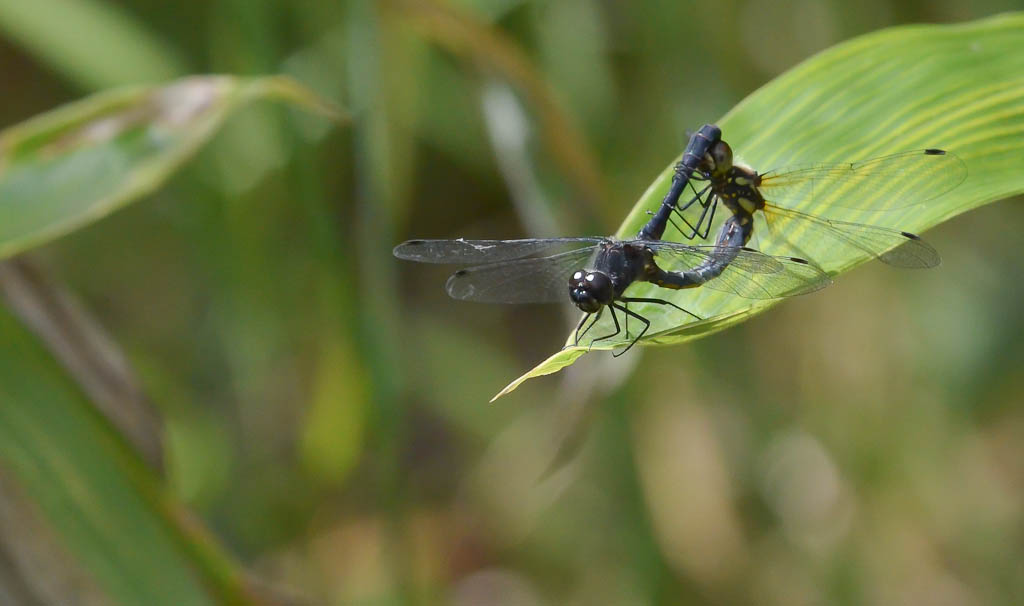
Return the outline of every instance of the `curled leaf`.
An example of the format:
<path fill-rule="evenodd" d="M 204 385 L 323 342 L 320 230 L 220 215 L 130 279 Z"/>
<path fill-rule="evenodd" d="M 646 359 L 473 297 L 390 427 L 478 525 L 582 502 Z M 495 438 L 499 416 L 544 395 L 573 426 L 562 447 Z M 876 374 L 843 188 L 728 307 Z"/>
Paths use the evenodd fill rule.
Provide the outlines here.
<path fill-rule="evenodd" d="M 183 79 L 162 87 L 137 87 L 98 94 L 41 115 L 0 132 L 0 259 L 46 242 L 101 217 L 160 186 L 183 162 L 192 157 L 234 111 L 256 99 L 278 99 L 335 120 L 343 120 L 342 112 L 292 80 L 284 77 L 242 78 L 223 76 L 202 76 Z"/>

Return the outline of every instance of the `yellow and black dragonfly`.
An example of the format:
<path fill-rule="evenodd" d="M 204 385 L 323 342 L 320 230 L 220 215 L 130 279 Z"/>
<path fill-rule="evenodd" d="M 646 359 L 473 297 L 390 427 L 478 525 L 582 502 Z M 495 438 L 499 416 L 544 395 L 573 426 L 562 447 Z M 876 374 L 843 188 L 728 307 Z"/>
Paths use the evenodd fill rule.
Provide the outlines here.
<path fill-rule="evenodd" d="M 760 173 L 751 168 L 734 162 L 731 146 L 720 138 L 708 146 L 696 169 L 690 176 L 690 185 L 704 183 L 703 189 L 693 188 L 696 195 L 686 203 L 675 205 L 675 213 L 685 221 L 686 229 L 672 222 L 689 239 L 707 237 L 719 201 L 736 216 L 751 220 L 759 210 L 774 236 L 783 240 L 796 252 L 813 260 L 820 256 L 812 251 L 849 256 L 869 255 L 890 265 L 907 268 L 929 268 L 940 264 L 940 258 L 935 249 L 915 234 L 886 227 L 831 219 L 803 212 L 796 208 L 813 204 L 868 211 L 904 208 L 939 197 L 961 184 L 967 176 L 966 164 L 953 153 L 935 148 L 907 151 L 856 162 L 812 165 Z M 695 221 L 690 221 L 683 213 L 698 203 L 702 211 Z M 871 191 L 871 196 L 859 195 L 862 191 Z"/>

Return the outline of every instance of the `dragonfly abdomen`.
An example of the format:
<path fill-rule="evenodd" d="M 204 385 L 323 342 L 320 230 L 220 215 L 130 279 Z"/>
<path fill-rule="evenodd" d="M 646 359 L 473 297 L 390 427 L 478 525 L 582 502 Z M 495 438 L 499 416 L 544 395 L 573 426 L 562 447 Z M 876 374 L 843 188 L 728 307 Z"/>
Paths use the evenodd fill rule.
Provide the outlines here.
<path fill-rule="evenodd" d="M 679 272 L 663 271 L 655 265 L 649 268 L 649 276 L 647 280 L 660 286 L 673 289 L 683 289 L 697 287 L 721 275 L 737 257 L 752 235 L 753 219 L 748 213 L 738 212 L 727 219 L 723 224 L 717 239 L 714 252 L 703 262 L 690 270 Z"/>
<path fill-rule="evenodd" d="M 720 140 L 721 131 L 716 125 L 707 124 L 691 137 L 681 159 L 677 164 L 670 188 L 658 209 L 637 235 L 637 239 L 644 240 L 660 240 L 665 232 L 671 213 L 676 210 L 679 199 L 704 156 L 709 148 Z"/>

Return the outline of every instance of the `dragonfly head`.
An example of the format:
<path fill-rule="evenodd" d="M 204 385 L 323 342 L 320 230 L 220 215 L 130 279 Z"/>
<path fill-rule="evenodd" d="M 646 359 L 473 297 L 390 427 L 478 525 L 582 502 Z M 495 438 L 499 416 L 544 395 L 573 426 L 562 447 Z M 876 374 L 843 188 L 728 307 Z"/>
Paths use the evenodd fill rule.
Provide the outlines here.
<path fill-rule="evenodd" d="M 594 313 L 600 310 L 602 306 L 611 303 L 614 297 L 614 290 L 612 282 L 609 276 L 603 272 L 578 270 L 572 275 L 569 281 L 569 295 L 574 304 L 581 310 L 587 313 Z"/>
<path fill-rule="evenodd" d="M 701 170 L 714 176 L 723 177 L 733 167 L 733 154 L 731 148 L 725 141 L 719 140 L 714 143 L 705 155 L 700 165 Z"/>

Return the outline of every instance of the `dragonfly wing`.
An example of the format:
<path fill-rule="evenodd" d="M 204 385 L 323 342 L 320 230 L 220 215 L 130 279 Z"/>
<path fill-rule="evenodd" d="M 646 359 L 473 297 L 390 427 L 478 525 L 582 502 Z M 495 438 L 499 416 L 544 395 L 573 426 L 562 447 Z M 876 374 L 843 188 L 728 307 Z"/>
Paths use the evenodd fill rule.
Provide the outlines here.
<path fill-rule="evenodd" d="M 895 267 L 918 269 L 935 267 L 941 263 L 938 252 L 929 244 L 914 234 L 884 227 L 827 219 L 767 203 L 764 210 L 766 218 L 775 238 L 782 240 L 795 252 L 812 259 L 820 259 L 832 256 L 847 257 L 872 257 Z"/>
<path fill-rule="evenodd" d="M 574 271 L 581 269 L 594 252 L 594 245 L 545 257 L 506 261 L 477 266 L 455 272 L 446 282 L 446 290 L 450 296 L 456 299 L 488 303 L 511 303 L 515 304 L 569 302 L 569 278 Z"/>
<path fill-rule="evenodd" d="M 826 204 L 844 208 L 888 210 L 902 208 L 937 198 L 958 186 L 967 178 L 967 168 L 962 159 L 950 152 L 933 149 L 904 152 L 857 162 L 822 164 L 776 170 L 763 174 L 760 189 L 765 197 L 789 207 L 804 207 L 813 203 L 817 205 Z"/>
<path fill-rule="evenodd" d="M 805 260 L 794 257 L 769 257 L 781 266 L 780 271 L 775 273 L 749 273 L 734 261 L 717 277 L 704 284 L 708 288 L 734 293 L 745 298 L 758 299 L 770 299 L 800 295 L 819 290 L 831 284 L 831 280 L 826 272 Z M 767 256 L 762 253 L 745 249 L 736 258 L 742 262 L 743 257 L 752 255 Z"/>
<path fill-rule="evenodd" d="M 690 245 L 676 242 L 662 241 L 634 240 L 634 244 L 650 248 L 656 256 L 667 261 L 663 269 L 676 271 L 694 268 L 699 265 L 725 260 L 735 265 L 747 273 L 764 273 L 771 274 L 780 272 L 783 268 L 774 257 L 749 248 L 718 245 Z M 749 254 L 742 254 L 745 250 Z"/>
<path fill-rule="evenodd" d="M 772 299 L 808 293 L 824 288 L 832 282 L 827 273 L 806 261 L 795 257 L 771 256 L 752 249 L 716 246 L 689 246 L 671 243 L 657 243 L 652 247 L 661 268 L 667 271 L 689 271 L 701 264 L 712 262 L 727 263 L 721 274 L 701 286 L 751 299 Z"/>
<path fill-rule="evenodd" d="M 549 254 L 566 249 L 592 245 L 602 240 L 600 238 L 562 238 L 499 240 L 467 240 L 463 239 L 427 240 L 420 239 L 403 242 L 394 248 L 393 253 L 397 258 L 426 263 L 451 264 L 479 264 L 520 259 L 541 254 Z"/>

